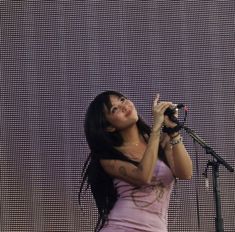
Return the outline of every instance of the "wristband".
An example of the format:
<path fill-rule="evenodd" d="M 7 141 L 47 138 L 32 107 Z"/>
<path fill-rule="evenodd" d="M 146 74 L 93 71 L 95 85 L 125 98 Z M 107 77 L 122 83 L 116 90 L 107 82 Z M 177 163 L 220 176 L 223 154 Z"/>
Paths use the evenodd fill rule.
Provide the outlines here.
<path fill-rule="evenodd" d="M 171 139 L 173 139 L 180 135 L 179 132 L 177 134 L 173 136 L 169 135 Z"/>
<path fill-rule="evenodd" d="M 173 138 L 170 142 L 170 144 L 173 146 L 177 144 L 182 143 L 183 140 L 181 136 L 180 138 L 176 140 L 177 139 L 174 140 Z"/>
<path fill-rule="evenodd" d="M 172 134 L 181 130 L 182 126 L 180 125 L 178 125 L 173 128 L 171 128 L 164 126 L 162 130 L 164 130 L 162 131 L 168 134 L 168 135 Z"/>

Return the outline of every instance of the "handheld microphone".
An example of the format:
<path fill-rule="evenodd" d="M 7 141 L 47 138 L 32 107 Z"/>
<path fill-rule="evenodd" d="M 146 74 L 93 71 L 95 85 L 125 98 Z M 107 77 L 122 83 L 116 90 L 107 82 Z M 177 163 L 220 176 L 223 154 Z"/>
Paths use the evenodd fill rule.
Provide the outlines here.
<path fill-rule="evenodd" d="M 163 132 L 165 132 L 169 134 L 171 134 L 178 131 L 182 128 L 183 128 L 184 124 L 186 121 L 187 114 L 188 108 L 183 104 L 178 104 L 173 107 L 168 107 L 164 113 L 164 115 L 167 115 L 171 121 L 176 123 L 178 125 L 173 128 L 167 128 L 165 125 L 163 128 Z M 184 108 L 184 118 L 183 122 L 180 122 L 175 115 L 175 114 L 179 108 L 180 109 L 183 108 Z"/>
<path fill-rule="evenodd" d="M 174 116 L 174 115 L 177 111 L 177 109 L 180 109 L 184 107 L 184 104 L 178 104 L 174 107 L 168 107 L 164 113 L 166 115 L 170 118 L 173 116 Z"/>

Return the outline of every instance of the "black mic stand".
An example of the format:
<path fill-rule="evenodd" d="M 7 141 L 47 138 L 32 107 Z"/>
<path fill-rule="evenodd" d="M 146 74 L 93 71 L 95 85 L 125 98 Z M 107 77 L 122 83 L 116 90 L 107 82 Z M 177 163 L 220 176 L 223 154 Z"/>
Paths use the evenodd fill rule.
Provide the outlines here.
<path fill-rule="evenodd" d="M 213 159 L 208 161 L 207 166 L 212 166 L 213 187 L 214 199 L 215 199 L 216 215 L 215 222 L 216 232 L 224 232 L 224 227 L 223 220 L 221 212 L 220 190 L 218 182 L 219 174 L 219 165 L 221 164 L 225 166 L 230 172 L 234 172 L 234 169 L 224 160 L 218 155 L 217 155 L 215 151 L 210 147 L 197 135 L 196 135 L 194 131 L 189 128 L 185 126 L 182 126 L 183 129 L 200 145 L 206 150 L 206 154 L 211 154 L 213 157 Z"/>

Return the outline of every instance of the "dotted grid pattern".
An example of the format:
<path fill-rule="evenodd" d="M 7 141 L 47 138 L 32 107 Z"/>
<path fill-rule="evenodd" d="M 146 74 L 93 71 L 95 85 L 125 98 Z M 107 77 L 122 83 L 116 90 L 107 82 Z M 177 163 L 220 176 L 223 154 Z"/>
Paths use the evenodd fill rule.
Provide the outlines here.
<path fill-rule="evenodd" d="M 2 1 L 0 5 L 1 21 L 1 141 L 1 154 L 0 158 L 1 176 L 0 200 L 1 204 L 1 213 L 0 228 L 1 232 L 51 231 L 56 232 L 93 231 L 97 215 L 94 202 L 89 191 L 85 194 L 82 209 L 78 205 L 77 195 L 81 179 L 80 175 L 83 163 L 88 154 L 88 148 L 84 138 L 83 127 L 85 109 L 96 94 L 106 89 L 114 89 L 122 92 L 133 100 L 144 119 L 151 125 L 151 104 L 156 93 L 160 91 L 161 99 L 187 104 L 190 108 L 186 124 L 193 129 L 221 156 L 234 167 L 235 122 L 234 39 L 234 4 L 228 1 L 207 2 L 187 1 L 182 2 L 168 1 L 112 1 L 106 2 L 98 1 L 14 2 Z M 194 232 L 201 231 L 205 232 L 214 231 L 214 222 L 215 214 L 211 174 L 211 167 L 208 172 L 210 186 L 207 191 L 202 173 L 209 158 L 200 146 L 194 144 L 189 136 L 182 132 L 185 143 L 194 163 L 194 176 L 192 181 L 179 181 L 173 193 L 169 213 L 169 231 L 176 232 L 190 231 Z M 222 212 L 225 232 L 235 232 L 234 216 L 235 188 L 234 175 L 221 166 L 220 177 Z M 198 226 L 196 195 L 198 191 L 200 230 Z M 196 168 L 196 153 L 198 153 L 198 175 Z"/>

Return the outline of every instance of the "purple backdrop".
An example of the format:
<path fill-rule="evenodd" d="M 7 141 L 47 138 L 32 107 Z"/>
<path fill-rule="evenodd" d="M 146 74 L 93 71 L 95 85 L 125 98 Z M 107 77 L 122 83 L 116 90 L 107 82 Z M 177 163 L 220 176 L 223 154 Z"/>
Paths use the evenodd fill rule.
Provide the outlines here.
<path fill-rule="evenodd" d="M 1 27 L 1 77 L 0 81 L 1 95 L 1 115 L 0 126 L 1 130 L 0 151 L 1 184 L 0 197 L 1 208 L 0 231 L 5 232 L 35 231 L 50 232 L 90 232 L 94 226 L 97 214 L 91 195 L 87 193 L 82 210 L 78 205 L 78 190 L 82 165 L 88 154 L 88 148 L 84 137 L 83 124 L 86 107 L 96 94 L 107 89 L 114 89 L 122 92 L 134 101 L 141 115 L 151 124 L 151 106 L 154 96 L 159 92 L 162 100 L 170 100 L 176 103 L 183 103 L 189 106 L 188 126 L 193 129 L 221 156 L 235 168 L 235 114 L 234 25 L 235 5 L 230 1 L 50 1 L 0 1 Z M 193 231 L 213 232 L 215 215 L 211 173 L 211 168 L 208 172 L 210 185 L 207 191 L 202 173 L 210 156 L 199 146 L 195 146 L 191 138 L 183 132 L 184 140 L 193 160 L 194 166 L 194 175 L 192 181 L 179 181 L 172 196 L 169 217 L 169 231 L 174 232 Z M 222 210 L 225 232 L 235 232 L 235 180 L 234 175 L 221 166 L 220 171 L 220 179 Z M 198 228 L 197 215 L 197 191 L 201 229 Z M 198 153 L 198 175 L 196 167 L 196 153 Z"/>

